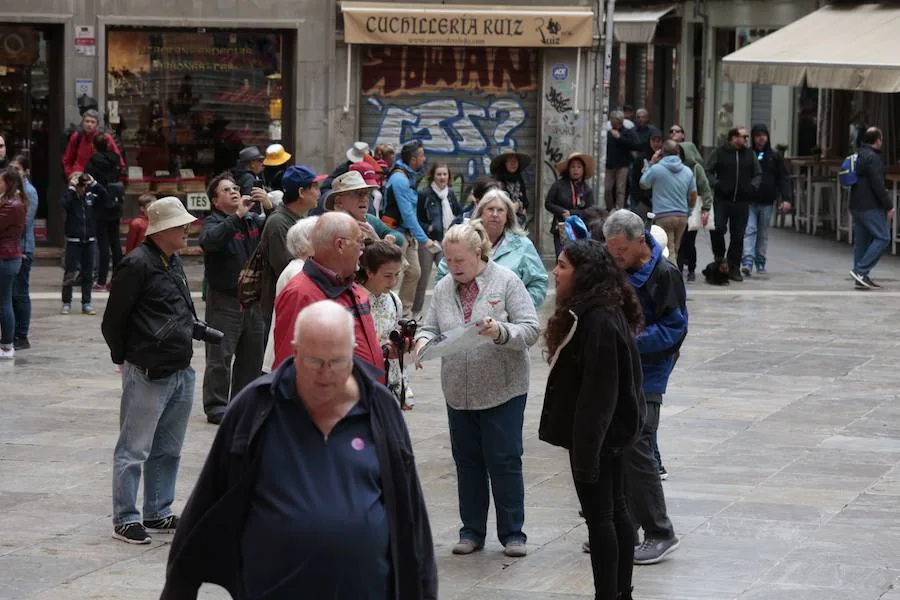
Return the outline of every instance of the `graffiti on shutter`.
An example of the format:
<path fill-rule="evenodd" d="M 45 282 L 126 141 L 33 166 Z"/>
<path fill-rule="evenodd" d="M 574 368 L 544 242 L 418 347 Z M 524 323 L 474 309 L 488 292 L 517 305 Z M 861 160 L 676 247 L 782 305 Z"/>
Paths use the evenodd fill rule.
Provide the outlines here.
<path fill-rule="evenodd" d="M 453 187 L 462 201 L 471 181 L 489 172 L 490 159 L 505 150 L 515 150 L 536 157 L 536 125 L 539 57 L 535 50 L 511 48 L 367 46 L 362 51 L 360 136 L 371 145 L 391 144 L 398 152 L 403 144 L 417 139 L 423 143 L 429 163 L 447 162 L 453 174 Z M 533 167 L 525 172 L 530 198 L 534 198 Z"/>

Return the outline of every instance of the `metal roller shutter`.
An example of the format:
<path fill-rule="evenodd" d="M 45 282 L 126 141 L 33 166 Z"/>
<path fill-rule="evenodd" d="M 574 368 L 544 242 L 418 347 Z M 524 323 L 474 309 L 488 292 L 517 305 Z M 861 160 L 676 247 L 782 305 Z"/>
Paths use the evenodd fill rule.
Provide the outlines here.
<path fill-rule="evenodd" d="M 772 86 L 763 86 L 754 84 L 751 88 L 751 122 L 747 127 L 751 127 L 757 124 L 763 124 L 771 128 L 772 102 Z"/>
<path fill-rule="evenodd" d="M 439 161 L 448 163 L 453 177 L 453 188 L 463 202 L 473 180 L 488 173 L 491 158 L 507 149 L 514 149 L 535 159 L 538 155 L 538 136 L 539 53 L 532 49 L 461 47 L 364 46 L 361 51 L 360 139 L 373 146 L 383 143 L 391 144 L 398 152 L 403 144 L 416 139 L 423 141 L 429 164 Z M 532 210 L 542 202 L 536 202 L 534 161 L 525 173 Z"/>

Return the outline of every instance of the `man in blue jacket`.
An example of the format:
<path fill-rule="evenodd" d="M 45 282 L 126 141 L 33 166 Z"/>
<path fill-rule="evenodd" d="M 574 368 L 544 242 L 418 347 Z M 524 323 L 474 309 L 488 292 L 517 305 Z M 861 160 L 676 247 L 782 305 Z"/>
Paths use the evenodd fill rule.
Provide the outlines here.
<path fill-rule="evenodd" d="M 643 543 L 635 550 L 635 564 L 655 564 L 678 548 L 679 542 L 667 513 L 661 481 L 666 475 L 659 458 L 656 440 L 661 405 L 679 349 L 687 334 L 688 324 L 685 287 L 678 267 L 663 258 L 662 248 L 644 228 L 643 219 L 629 211 L 621 210 L 613 213 L 604 223 L 603 230 L 609 250 L 618 266 L 626 271 L 642 305 L 646 328 L 635 338 L 641 356 L 644 396 L 647 406 L 646 421 L 629 457 L 629 506 L 636 522 L 644 531 Z"/>
<path fill-rule="evenodd" d="M 385 203 L 381 218 L 389 227 L 397 230 L 405 235 L 407 242 L 404 248 L 404 253 L 407 264 L 400 276 L 399 291 L 404 318 L 410 316 L 421 271 L 418 256 L 418 244 L 425 244 L 430 250 L 436 243 L 428 237 L 418 220 L 417 212 L 418 202 L 418 194 L 416 188 L 417 173 L 422 169 L 426 161 L 424 147 L 420 141 L 413 141 L 402 147 L 399 159 L 395 162 L 385 187 Z"/>

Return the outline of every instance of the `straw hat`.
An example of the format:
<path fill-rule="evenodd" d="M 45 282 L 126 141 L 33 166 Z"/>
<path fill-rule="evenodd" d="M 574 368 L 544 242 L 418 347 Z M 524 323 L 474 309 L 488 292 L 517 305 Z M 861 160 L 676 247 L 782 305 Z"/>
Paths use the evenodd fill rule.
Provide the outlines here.
<path fill-rule="evenodd" d="M 149 223 L 146 232 L 148 236 L 159 232 L 193 223 L 197 219 L 188 212 L 180 199 L 172 196 L 164 197 L 152 202 L 146 210 L 148 215 Z"/>
<path fill-rule="evenodd" d="M 506 150 L 497 156 L 491 161 L 490 168 L 490 173 L 497 175 L 503 172 L 507 158 L 513 156 L 518 159 L 520 172 L 527 168 L 531 164 L 532 160 L 528 155 L 510 150 Z"/>
<path fill-rule="evenodd" d="M 362 190 L 367 191 L 377 189 L 378 185 L 371 185 L 366 183 L 362 175 L 358 171 L 352 170 L 338 177 L 333 180 L 331 190 L 324 203 L 325 208 L 329 211 L 334 210 L 334 204 L 335 196 L 346 192 Z"/>
<path fill-rule="evenodd" d="M 579 159 L 584 164 L 585 168 L 584 179 L 589 179 L 594 176 L 595 168 L 595 161 L 591 156 L 580 152 L 573 152 L 564 160 L 557 164 L 557 172 L 561 175 L 567 173 L 570 162 L 574 159 Z"/>
<path fill-rule="evenodd" d="M 279 166 L 284 164 L 291 159 L 292 155 L 286 151 L 282 144 L 271 144 L 266 150 L 266 155 L 263 164 L 266 166 Z"/>

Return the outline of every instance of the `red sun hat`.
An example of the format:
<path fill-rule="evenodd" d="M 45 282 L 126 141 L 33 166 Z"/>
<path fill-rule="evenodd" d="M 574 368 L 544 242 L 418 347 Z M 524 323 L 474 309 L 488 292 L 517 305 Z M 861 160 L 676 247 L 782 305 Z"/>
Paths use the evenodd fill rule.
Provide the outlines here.
<path fill-rule="evenodd" d="M 356 171 L 362 176 L 367 185 L 379 186 L 379 181 L 377 177 L 375 169 L 367 162 L 358 162 L 350 165 L 350 171 Z"/>

